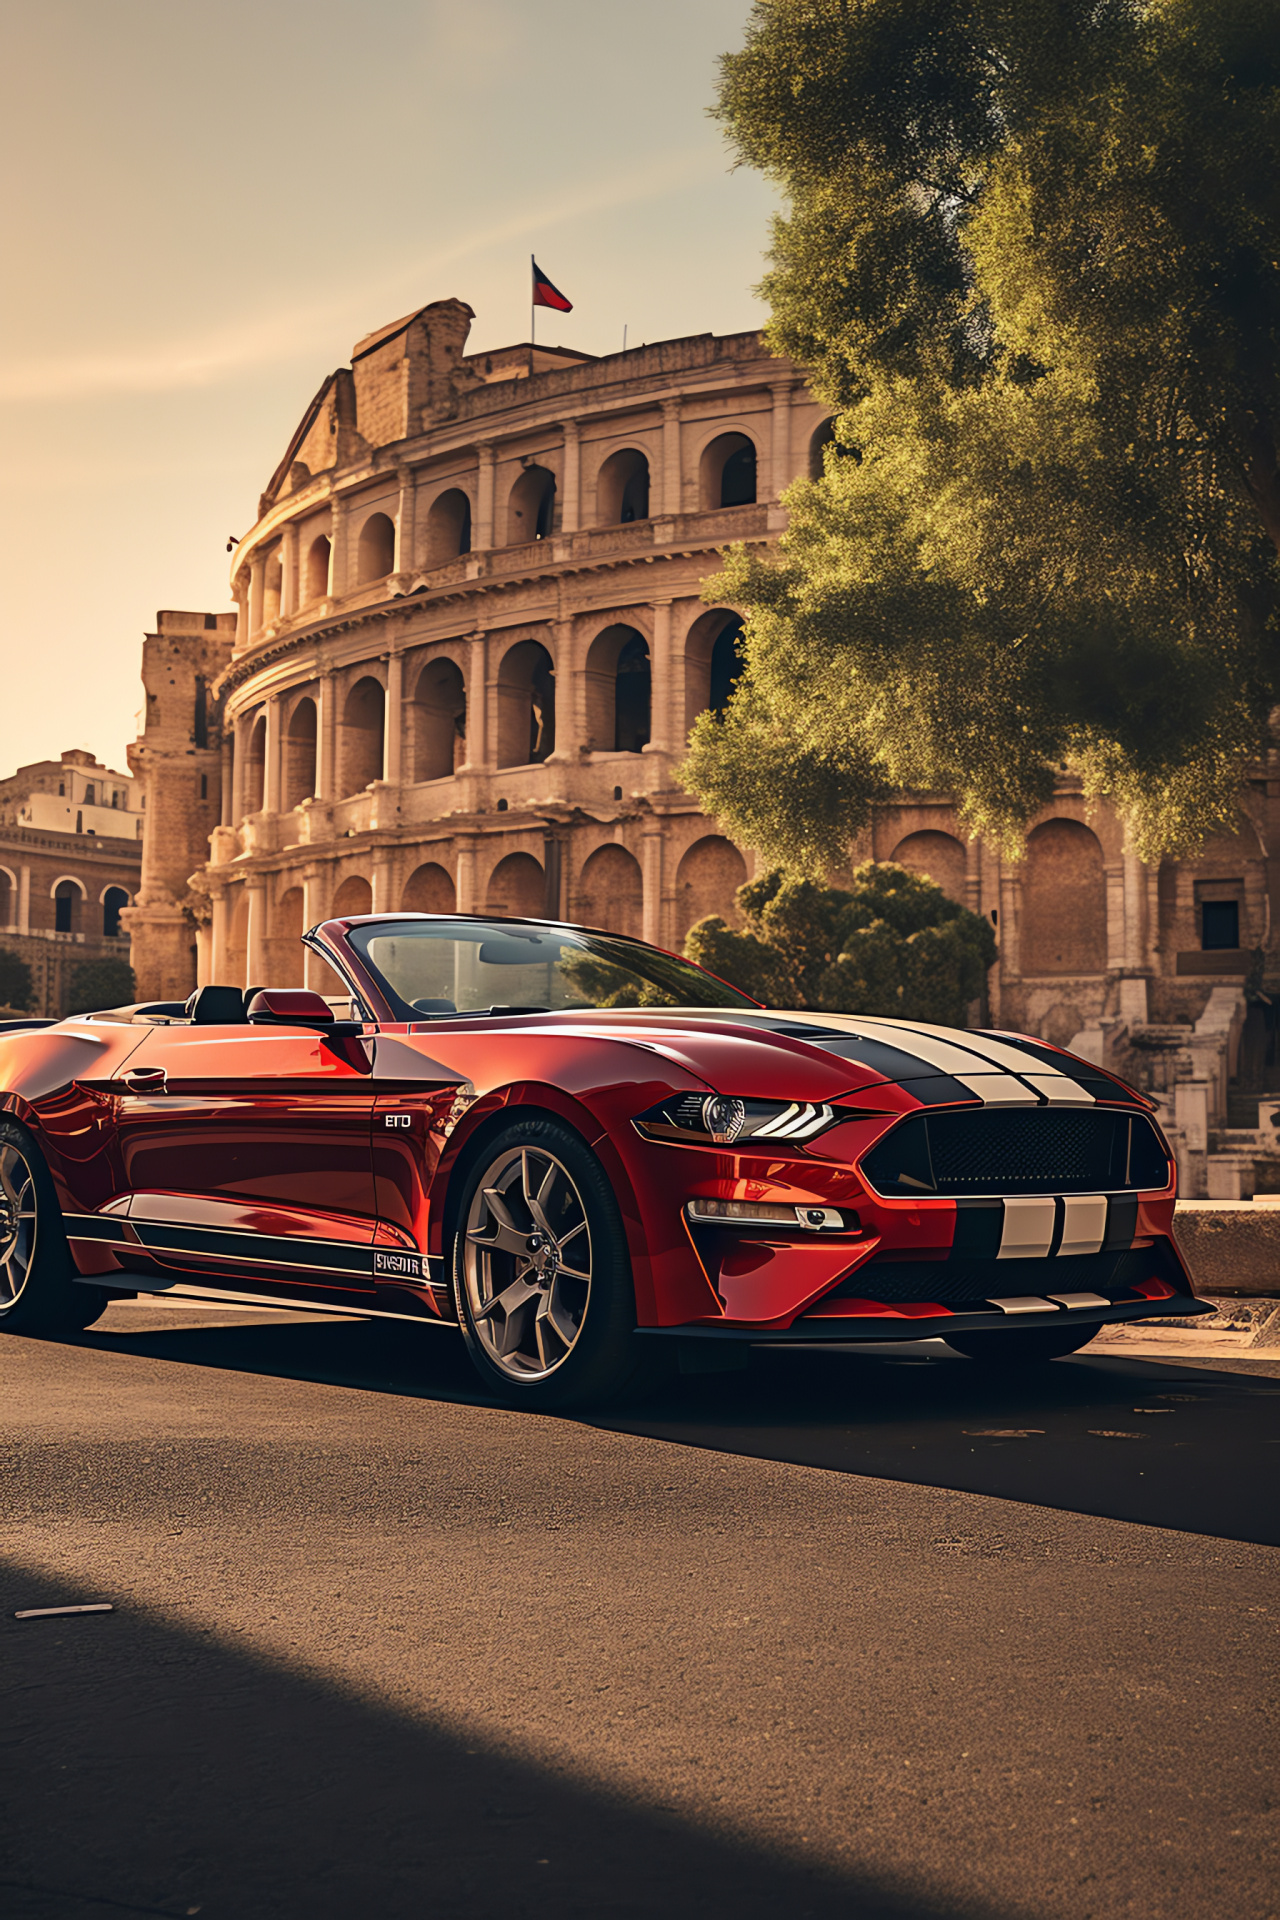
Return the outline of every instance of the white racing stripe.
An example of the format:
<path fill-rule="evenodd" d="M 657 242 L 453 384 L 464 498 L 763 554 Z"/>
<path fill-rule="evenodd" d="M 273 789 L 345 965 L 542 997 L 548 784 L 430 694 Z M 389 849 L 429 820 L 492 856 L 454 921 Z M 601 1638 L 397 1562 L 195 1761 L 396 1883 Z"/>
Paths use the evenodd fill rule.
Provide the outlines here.
<path fill-rule="evenodd" d="M 1006 1041 L 966 1031 L 960 1040 L 951 1030 L 928 1024 L 919 1026 L 908 1022 L 882 1021 L 887 1036 L 891 1031 L 943 1040 L 956 1047 L 961 1047 L 994 1066 L 1028 1080 L 1049 1100 L 1073 1104 L 1095 1104 L 1094 1098 L 1066 1072 L 1050 1066 Z"/>
<path fill-rule="evenodd" d="M 1053 1197 L 1005 1197 L 1002 1235 L 997 1257 L 1001 1260 L 1023 1258 L 1044 1258 L 1048 1256 L 1053 1239 L 1056 1221 L 1056 1204 Z"/>
<path fill-rule="evenodd" d="M 954 1078 L 988 1105 L 1038 1105 L 1037 1093 L 1020 1080 L 1009 1074 L 992 1073 L 988 1074 L 954 1074 Z"/>
<path fill-rule="evenodd" d="M 1064 1222 L 1062 1239 L 1059 1251 L 1059 1256 L 1090 1255 L 1100 1251 L 1106 1234 L 1108 1203 L 1106 1195 L 1071 1195 L 1064 1198 Z"/>
<path fill-rule="evenodd" d="M 989 1298 L 986 1304 L 995 1308 L 1008 1315 L 1014 1315 L 1032 1313 L 1042 1313 L 1051 1309 L 1052 1304 L 1047 1298 L 1029 1297 Z"/>
<path fill-rule="evenodd" d="M 1052 1071 L 1038 1070 L 1021 1075 L 1027 1082 L 1053 1104 L 1091 1105 L 1096 1104 L 1094 1096 L 1078 1083 L 1064 1075 Z"/>

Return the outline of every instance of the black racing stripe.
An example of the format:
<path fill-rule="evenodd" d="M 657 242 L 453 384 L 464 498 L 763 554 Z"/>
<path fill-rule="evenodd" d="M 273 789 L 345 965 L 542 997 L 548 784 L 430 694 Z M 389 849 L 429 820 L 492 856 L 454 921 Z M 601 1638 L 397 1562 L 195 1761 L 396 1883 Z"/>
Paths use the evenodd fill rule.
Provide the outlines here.
<path fill-rule="evenodd" d="M 127 1238 L 123 1219 L 111 1216 L 63 1214 L 64 1225 L 68 1239 L 102 1242 L 113 1244 L 131 1244 Z"/>
<path fill-rule="evenodd" d="M 879 1040 L 838 1029 L 830 1029 L 793 1022 L 753 1022 L 752 1029 L 760 1026 L 782 1037 L 798 1039 L 840 1058 L 866 1066 L 893 1082 L 912 1082 L 911 1090 L 925 1104 L 972 1102 L 976 1098 L 971 1091 L 946 1075 L 941 1075 L 922 1057 Z M 975 1054 L 975 1066 L 988 1064 Z"/>
<path fill-rule="evenodd" d="M 953 1259 L 971 1259 L 994 1260 L 998 1254 L 1003 1231 L 1004 1205 L 1002 1199 L 973 1199 L 961 1198 L 956 1201 L 956 1219 L 951 1254 Z"/>
<path fill-rule="evenodd" d="M 952 1105 L 964 1103 L 971 1105 L 981 1104 L 980 1097 L 969 1088 L 948 1076 L 939 1074 L 901 1080 L 898 1084 L 924 1105 Z"/>
<path fill-rule="evenodd" d="M 1137 1225 L 1138 1199 L 1136 1195 L 1111 1194 L 1108 1201 L 1107 1226 L 1102 1251 L 1107 1252 L 1126 1250 L 1131 1248 Z"/>
<path fill-rule="evenodd" d="M 144 1247 L 156 1253 L 185 1253 L 238 1261 L 245 1265 L 266 1263 L 289 1266 L 300 1270 L 351 1273 L 370 1279 L 372 1275 L 373 1246 L 262 1234 L 229 1232 L 134 1220 L 134 1226 Z"/>

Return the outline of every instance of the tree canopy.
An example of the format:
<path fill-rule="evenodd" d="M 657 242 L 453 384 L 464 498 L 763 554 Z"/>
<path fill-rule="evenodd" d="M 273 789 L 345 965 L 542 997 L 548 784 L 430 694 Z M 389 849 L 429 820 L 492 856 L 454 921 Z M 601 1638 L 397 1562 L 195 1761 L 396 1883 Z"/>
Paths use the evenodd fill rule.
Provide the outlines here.
<path fill-rule="evenodd" d="M 72 969 L 68 987 L 66 1013 L 71 1014 L 95 1011 L 133 1003 L 135 992 L 135 975 L 130 965 L 121 958 L 104 958 L 83 962 Z"/>
<path fill-rule="evenodd" d="M 28 963 L 10 949 L 0 948 L 0 1007 L 24 1013 L 29 1012 L 36 1003 L 32 970 Z"/>
<path fill-rule="evenodd" d="M 996 952 L 993 929 L 986 919 L 959 906 L 934 882 L 893 863 L 868 862 L 855 869 L 849 889 L 828 887 L 775 870 L 739 888 L 735 898 L 747 928 L 736 932 L 718 915 L 697 922 L 685 939 L 685 956 L 770 1006 L 874 1014 L 964 1026 L 970 1004 L 979 999 Z"/>
<path fill-rule="evenodd" d="M 734 548 L 708 594 L 743 608 L 745 668 L 722 721 L 707 713 L 696 725 L 682 777 L 732 833 L 794 870 L 818 873 L 841 859 L 874 800 L 898 788 L 954 792 L 967 825 L 1012 851 L 1065 763 L 1120 809 L 1144 858 L 1182 851 L 1236 817 L 1238 784 L 1280 693 L 1280 10 L 1272 0 L 759 0 L 742 50 L 724 58 L 718 112 L 741 158 L 782 185 L 789 210 L 775 222 L 766 293 L 770 345 L 798 361 L 838 418 L 822 476 L 788 490 L 789 528 L 776 559 Z"/>

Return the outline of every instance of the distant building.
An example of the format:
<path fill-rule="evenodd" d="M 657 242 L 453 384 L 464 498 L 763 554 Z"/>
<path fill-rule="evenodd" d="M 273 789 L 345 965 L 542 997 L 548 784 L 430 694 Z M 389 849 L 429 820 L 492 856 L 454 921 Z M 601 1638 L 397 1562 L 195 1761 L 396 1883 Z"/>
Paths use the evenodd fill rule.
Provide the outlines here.
<path fill-rule="evenodd" d="M 0 783 L 0 947 L 18 955 L 31 968 L 39 1013 L 57 1015 L 65 1011 L 72 970 L 87 960 L 109 958 L 129 962 L 129 937 L 122 916 L 134 898 L 139 882 L 145 816 L 141 783 L 129 774 L 108 769 L 87 751 L 73 748 L 56 759 L 24 766 Z"/>
<path fill-rule="evenodd" d="M 724 707 L 739 667 L 740 610 L 700 597 L 728 542 L 768 550 L 786 526 L 780 494 L 796 476 L 819 471 L 833 424 L 794 364 L 770 354 L 758 332 L 671 340 L 600 358 L 526 344 L 467 355 L 471 308 L 445 299 L 373 332 L 323 384 L 295 429 L 231 563 L 237 615 L 163 613 L 146 645 L 147 724 L 129 759 L 150 793 L 142 890 L 129 916 L 141 994 L 177 998 L 199 981 L 330 986 L 297 943 L 301 930 L 332 914 L 403 909 L 564 916 L 679 947 L 692 923 L 711 912 L 735 920 L 734 892 L 756 868 L 674 777 L 694 717 Z M 990 980 L 990 1020 L 1076 1047 L 1152 1088 L 1177 1144 L 1187 1193 L 1280 1182 L 1258 1096 L 1280 1091 L 1280 972 L 1271 957 L 1280 803 L 1280 755 L 1251 779 L 1238 832 L 1215 837 L 1196 860 L 1145 867 L 1126 846 L 1122 822 L 1065 773 L 1032 829 L 1021 863 L 967 838 L 948 795 L 910 795 L 879 808 L 851 857 L 901 860 L 995 923 L 1001 954 Z"/>

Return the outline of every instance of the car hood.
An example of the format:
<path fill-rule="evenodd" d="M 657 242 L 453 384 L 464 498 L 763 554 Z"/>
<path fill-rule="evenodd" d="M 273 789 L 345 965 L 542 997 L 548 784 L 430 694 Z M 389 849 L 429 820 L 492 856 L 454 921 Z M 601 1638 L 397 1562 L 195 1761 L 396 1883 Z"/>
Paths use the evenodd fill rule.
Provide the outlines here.
<path fill-rule="evenodd" d="M 902 1085 L 924 1104 L 979 1101 L 990 1105 L 1092 1105 L 1096 1098 L 1124 1099 L 1124 1091 L 1089 1063 L 1026 1039 L 855 1015 L 736 1009 L 587 1009 L 521 1017 L 511 1028 L 523 1035 L 597 1036 L 659 1052 L 724 1094 L 827 1101 L 854 1093 L 868 1094 L 886 1082 Z M 428 1045 L 459 1031 L 459 1024 L 448 1020 L 414 1035 Z"/>

